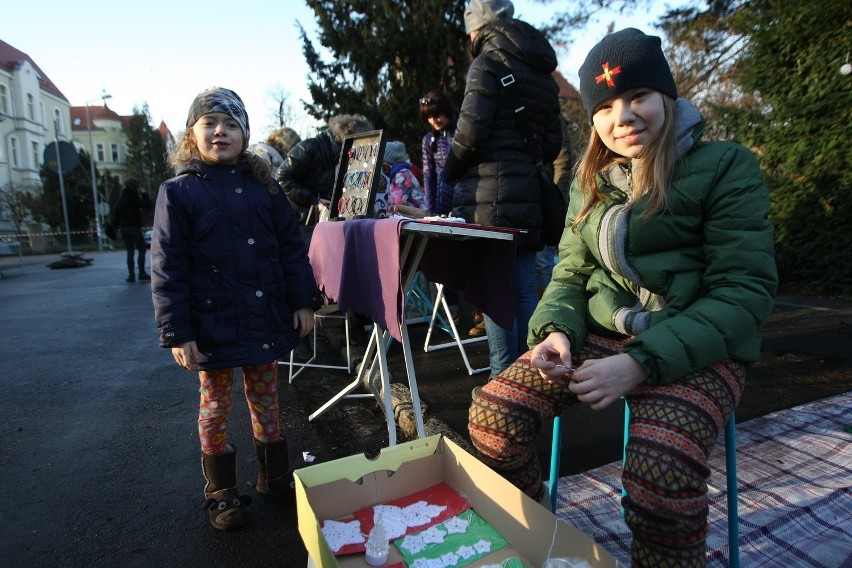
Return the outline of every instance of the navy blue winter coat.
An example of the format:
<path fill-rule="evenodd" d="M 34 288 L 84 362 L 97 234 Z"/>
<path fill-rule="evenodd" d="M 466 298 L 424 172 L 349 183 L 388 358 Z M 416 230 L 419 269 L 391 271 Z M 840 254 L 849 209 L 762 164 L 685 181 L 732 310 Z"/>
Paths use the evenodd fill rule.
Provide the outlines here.
<path fill-rule="evenodd" d="M 151 252 L 153 302 L 161 347 L 171 347 L 195 340 L 202 355 L 199 364 L 203 370 L 269 363 L 292 350 L 298 338 L 293 326 L 293 312 L 298 308 L 319 306 L 319 295 L 304 243 L 298 228 L 298 219 L 283 191 L 273 195 L 254 178 L 248 165 L 242 162 L 236 165 L 216 166 L 196 163 L 161 185 L 157 196 Z"/>

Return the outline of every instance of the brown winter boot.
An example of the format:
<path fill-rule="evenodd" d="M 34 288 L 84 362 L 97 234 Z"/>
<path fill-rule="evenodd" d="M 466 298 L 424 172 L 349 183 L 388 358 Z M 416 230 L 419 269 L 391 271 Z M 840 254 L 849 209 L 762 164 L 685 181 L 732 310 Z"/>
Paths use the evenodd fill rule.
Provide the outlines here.
<path fill-rule="evenodd" d="M 238 495 L 236 485 L 236 451 L 232 446 L 230 451 L 221 455 L 209 455 L 202 453 L 202 463 L 203 471 L 206 481 L 204 492 L 206 499 L 204 506 L 208 513 L 212 525 L 219 530 L 230 530 L 243 526 L 246 521 L 246 515 L 244 507 L 250 505 L 251 497 Z"/>
<path fill-rule="evenodd" d="M 289 470 L 288 450 L 286 440 L 282 439 L 271 443 L 264 443 L 254 439 L 256 458 L 259 466 L 259 470 L 256 488 L 259 493 L 273 496 L 281 499 L 289 503 L 295 503 L 295 492 L 291 484 L 292 476 Z"/>

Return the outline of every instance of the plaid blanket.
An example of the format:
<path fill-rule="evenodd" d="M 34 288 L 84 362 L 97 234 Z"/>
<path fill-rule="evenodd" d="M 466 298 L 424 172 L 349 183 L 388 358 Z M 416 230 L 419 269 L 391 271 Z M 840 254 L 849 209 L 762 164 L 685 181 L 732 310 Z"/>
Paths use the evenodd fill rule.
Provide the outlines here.
<path fill-rule="evenodd" d="M 852 391 L 843 394 L 765 416 L 737 425 L 740 547 L 741 565 L 767 568 L 817 567 L 830 568 L 852 567 L 852 432 Z M 556 515 L 590 536 L 624 566 L 629 566 L 631 534 L 620 515 L 620 461 L 581 474 L 560 478 Z M 711 457 L 710 508 L 708 546 L 708 567 L 728 566 L 728 546 L 724 440 L 721 436 Z"/>

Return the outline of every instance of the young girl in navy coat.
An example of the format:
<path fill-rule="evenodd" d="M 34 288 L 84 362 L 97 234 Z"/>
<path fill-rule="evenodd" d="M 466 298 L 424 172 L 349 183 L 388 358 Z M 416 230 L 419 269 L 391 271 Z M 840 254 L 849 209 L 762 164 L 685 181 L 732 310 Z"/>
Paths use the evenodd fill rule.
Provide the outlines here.
<path fill-rule="evenodd" d="M 245 524 L 245 507 L 251 499 L 236 492 L 236 449 L 228 442 L 227 424 L 231 408 L 234 368 L 242 367 L 244 392 L 250 409 L 258 468 L 257 491 L 292 500 L 287 445 L 280 432 L 276 360 L 291 350 L 299 337 L 304 337 L 314 329 L 314 308 L 319 305 L 316 285 L 295 214 L 266 162 L 246 151 L 250 134 L 248 117 L 240 97 L 230 90 L 213 86 L 199 94 L 190 107 L 184 135 L 169 158 L 178 175 L 161 184 L 156 202 L 152 246 L 152 292 L 160 345 L 170 349 L 179 367 L 198 372 L 200 380 L 200 409 L 198 423 L 209 521 L 218 529 L 233 529 Z"/>

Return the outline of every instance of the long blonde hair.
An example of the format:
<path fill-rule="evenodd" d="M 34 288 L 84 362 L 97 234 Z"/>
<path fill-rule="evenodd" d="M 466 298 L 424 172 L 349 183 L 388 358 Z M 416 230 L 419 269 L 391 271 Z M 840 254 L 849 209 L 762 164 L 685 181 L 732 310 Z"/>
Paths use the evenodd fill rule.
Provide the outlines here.
<path fill-rule="evenodd" d="M 646 219 L 667 208 L 668 204 L 668 188 L 676 159 L 675 100 L 670 97 L 663 95 L 664 121 L 663 126 L 653 139 L 649 141 L 643 153 L 632 164 L 631 204 L 644 194 L 649 193 L 650 203 L 641 216 Z M 593 208 L 604 201 L 605 197 L 600 188 L 598 174 L 618 164 L 628 164 L 629 160 L 607 148 L 594 128 L 592 128 L 588 144 L 582 157 L 577 166 L 577 178 L 583 201 L 583 207 L 571 226 L 576 229 L 583 224 Z"/>
<path fill-rule="evenodd" d="M 196 140 L 191 128 L 187 128 L 179 138 L 173 150 L 168 157 L 169 162 L 177 172 L 178 171 L 194 162 L 201 162 Z M 270 164 L 258 156 L 243 149 L 237 160 L 247 162 L 256 180 L 265 186 L 270 194 L 274 195 L 279 192 L 279 187 L 273 177 Z"/>

